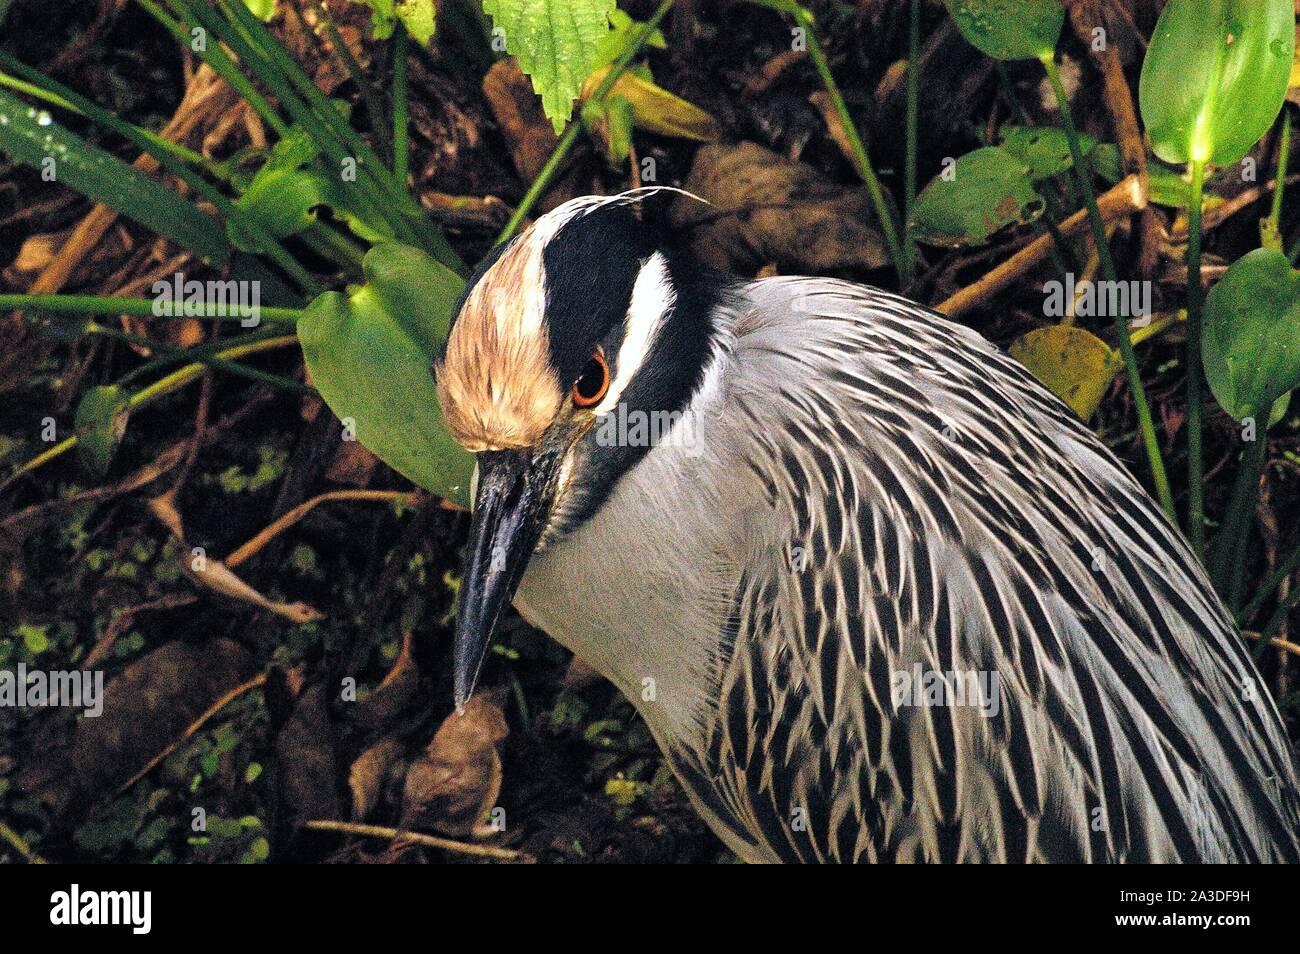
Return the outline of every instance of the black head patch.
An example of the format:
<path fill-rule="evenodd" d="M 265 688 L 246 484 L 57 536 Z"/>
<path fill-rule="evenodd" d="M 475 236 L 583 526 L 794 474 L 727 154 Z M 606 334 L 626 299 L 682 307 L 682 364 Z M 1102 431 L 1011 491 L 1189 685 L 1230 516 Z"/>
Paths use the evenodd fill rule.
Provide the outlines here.
<path fill-rule="evenodd" d="M 643 262 L 655 252 L 657 245 L 650 230 L 636 219 L 630 204 L 610 203 L 578 216 L 561 226 L 544 248 L 542 261 L 545 275 L 547 328 L 552 361 L 564 383 L 576 379 L 591 358 L 593 347 L 616 326 L 621 327 L 630 303 L 633 289 Z"/>

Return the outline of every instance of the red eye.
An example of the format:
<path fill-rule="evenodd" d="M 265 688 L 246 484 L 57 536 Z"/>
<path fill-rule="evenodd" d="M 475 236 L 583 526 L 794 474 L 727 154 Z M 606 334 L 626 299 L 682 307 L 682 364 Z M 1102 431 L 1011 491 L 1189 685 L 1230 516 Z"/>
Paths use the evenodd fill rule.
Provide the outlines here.
<path fill-rule="evenodd" d="M 598 404 L 606 394 L 610 382 L 608 366 L 602 353 L 598 349 L 571 388 L 571 394 L 574 404 L 581 408 L 591 408 Z"/>

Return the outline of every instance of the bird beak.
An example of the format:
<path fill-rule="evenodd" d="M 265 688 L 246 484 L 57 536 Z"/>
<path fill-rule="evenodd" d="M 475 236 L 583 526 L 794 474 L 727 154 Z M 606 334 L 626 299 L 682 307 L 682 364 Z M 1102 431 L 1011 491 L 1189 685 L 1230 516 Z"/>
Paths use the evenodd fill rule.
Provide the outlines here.
<path fill-rule="evenodd" d="M 548 454 L 535 456 L 523 451 L 504 450 L 478 453 L 477 489 L 469 543 L 467 565 L 461 587 L 453 649 L 455 702 L 458 710 L 468 701 L 476 684 L 495 626 L 504 608 L 514 594 L 547 521 L 554 494 L 555 456 Z"/>

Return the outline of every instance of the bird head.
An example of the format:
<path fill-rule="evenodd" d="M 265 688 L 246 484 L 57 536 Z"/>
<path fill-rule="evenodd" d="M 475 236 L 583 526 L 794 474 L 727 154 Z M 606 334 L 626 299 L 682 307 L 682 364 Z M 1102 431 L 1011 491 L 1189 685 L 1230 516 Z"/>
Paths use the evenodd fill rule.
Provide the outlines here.
<path fill-rule="evenodd" d="M 454 643 L 454 688 L 458 707 L 471 696 L 497 620 L 512 597 L 534 553 L 559 539 L 593 514 L 619 477 L 650 449 L 643 443 L 597 440 L 596 424 L 607 415 L 681 410 L 698 384 L 710 349 L 709 322 L 723 283 L 661 249 L 653 233 L 633 212 L 637 195 L 577 198 L 550 212 L 514 240 L 497 247 L 479 267 L 458 304 L 444 350 L 434 369 L 443 416 L 458 441 L 476 456 L 473 515 Z"/>

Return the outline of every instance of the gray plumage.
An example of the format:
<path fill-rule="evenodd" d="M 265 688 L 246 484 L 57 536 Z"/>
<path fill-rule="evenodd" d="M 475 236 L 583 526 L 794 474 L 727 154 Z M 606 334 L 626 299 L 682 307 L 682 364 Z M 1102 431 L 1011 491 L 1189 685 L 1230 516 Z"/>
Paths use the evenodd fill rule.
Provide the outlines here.
<path fill-rule="evenodd" d="M 691 439 L 655 446 L 616 481 L 602 507 L 533 555 L 514 599 L 523 615 L 601 670 L 637 706 L 699 810 L 732 849 L 750 861 L 1294 861 L 1300 859 L 1296 769 L 1278 716 L 1232 622 L 1179 533 L 1095 436 L 1023 369 L 973 332 L 895 296 L 828 279 L 779 278 L 742 284 L 736 301 L 717 315 L 714 350 L 690 405 Z M 895 680 L 918 667 L 927 672 L 994 672 L 1001 684 L 996 716 L 974 705 L 895 705 Z M 593 448 L 577 444 L 574 472 Z"/>

